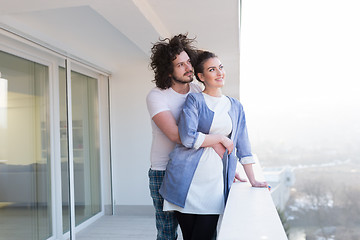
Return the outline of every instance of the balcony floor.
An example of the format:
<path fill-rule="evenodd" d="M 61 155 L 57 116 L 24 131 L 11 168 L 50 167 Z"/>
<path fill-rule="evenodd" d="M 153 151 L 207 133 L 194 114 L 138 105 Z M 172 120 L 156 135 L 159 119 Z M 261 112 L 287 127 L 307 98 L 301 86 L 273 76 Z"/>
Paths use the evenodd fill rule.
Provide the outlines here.
<path fill-rule="evenodd" d="M 104 216 L 83 230 L 76 234 L 76 240 L 115 240 L 124 239 L 128 240 L 132 239 L 141 240 L 152 240 L 156 239 L 155 216 L 123 216 L 115 215 L 113 216 Z M 183 240 L 179 229 L 179 236 L 178 240 Z"/>

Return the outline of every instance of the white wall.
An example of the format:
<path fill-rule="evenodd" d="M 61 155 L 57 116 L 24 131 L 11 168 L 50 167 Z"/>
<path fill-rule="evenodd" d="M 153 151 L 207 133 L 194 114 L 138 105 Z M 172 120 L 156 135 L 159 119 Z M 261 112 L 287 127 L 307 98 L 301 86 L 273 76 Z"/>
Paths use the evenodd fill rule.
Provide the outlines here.
<path fill-rule="evenodd" d="M 153 75 L 149 68 L 149 57 L 135 48 L 132 57 L 126 56 L 126 60 L 119 67 L 118 71 L 112 75 L 110 84 L 111 92 L 111 118 L 113 177 L 114 200 L 116 206 L 121 205 L 152 205 L 149 190 L 147 173 L 150 166 L 150 162 L 149 158 L 151 142 L 151 127 L 145 100 L 148 91 L 155 85 L 151 82 Z M 130 43 L 128 47 L 132 47 Z"/>

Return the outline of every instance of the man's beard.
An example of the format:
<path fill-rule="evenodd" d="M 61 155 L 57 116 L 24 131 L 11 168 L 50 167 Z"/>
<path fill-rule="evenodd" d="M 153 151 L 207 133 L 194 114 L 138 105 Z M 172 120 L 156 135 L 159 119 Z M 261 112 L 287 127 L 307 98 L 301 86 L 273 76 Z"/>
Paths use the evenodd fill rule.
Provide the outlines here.
<path fill-rule="evenodd" d="M 172 78 L 175 82 L 183 84 L 185 84 L 189 83 L 193 81 L 193 76 L 190 77 L 188 81 L 182 80 L 179 79 L 174 76 L 172 76 Z M 187 74 L 186 72 L 184 75 Z"/>

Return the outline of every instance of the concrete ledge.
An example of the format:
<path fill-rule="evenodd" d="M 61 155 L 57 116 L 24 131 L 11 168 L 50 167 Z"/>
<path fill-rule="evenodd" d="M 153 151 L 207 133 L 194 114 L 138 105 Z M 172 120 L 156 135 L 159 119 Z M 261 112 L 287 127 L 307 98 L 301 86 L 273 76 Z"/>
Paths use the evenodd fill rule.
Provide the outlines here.
<path fill-rule="evenodd" d="M 232 186 L 218 233 L 218 240 L 236 240 L 240 239 L 257 240 L 286 240 L 288 239 L 285 232 L 270 193 L 271 192 L 264 188 L 254 188 L 248 183 L 235 182 Z M 260 166 L 258 163 L 253 165 L 256 178 L 260 180 L 264 180 Z M 243 172 L 240 175 L 245 176 Z M 240 170 L 241 173 L 242 166 Z"/>

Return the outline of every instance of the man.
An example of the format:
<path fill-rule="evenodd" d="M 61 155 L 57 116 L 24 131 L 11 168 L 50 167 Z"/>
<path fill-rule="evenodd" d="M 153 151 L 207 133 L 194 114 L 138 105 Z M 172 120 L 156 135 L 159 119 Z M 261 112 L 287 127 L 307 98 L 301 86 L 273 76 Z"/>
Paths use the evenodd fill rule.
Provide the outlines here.
<path fill-rule="evenodd" d="M 148 95 L 146 100 L 151 119 L 153 138 L 151 152 L 151 167 L 149 171 L 149 185 L 152 198 L 156 213 L 157 240 L 177 239 L 177 230 L 178 222 L 172 212 L 163 212 L 163 199 L 159 193 L 159 189 L 162 183 L 166 167 L 169 160 L 169 154 L 174 148 L 176 143 L 181 143 L 178 132 L 177 122 L 188 92 L 201 92 L 200 86 L 192 83 L 194 74 L 191 62 L 196 55 L 195 49 L 193 45 L 194 39 L 189 39 L 186 35 L 180 34 L 170 39 L 168 38 L 161 40 L 152 47 L 151 63 L 150 65 L 155 74 L 155 81 L 156 87 L 151 90 Z"/>

